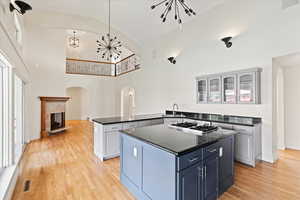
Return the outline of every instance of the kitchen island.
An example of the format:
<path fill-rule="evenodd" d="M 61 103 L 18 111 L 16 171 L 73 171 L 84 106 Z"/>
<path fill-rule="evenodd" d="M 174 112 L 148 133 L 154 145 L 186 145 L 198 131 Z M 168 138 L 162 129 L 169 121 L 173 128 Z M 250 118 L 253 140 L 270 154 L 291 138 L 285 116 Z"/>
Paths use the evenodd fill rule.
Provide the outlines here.
<path fill-rule="evenodd" d="M 190 132 L 184 132 L 175 128 L 171 128 L 166 125 L 156 125 L 154 126 L 132 129 L 121 131 L 121 151 L 120 155 L 121 161 L 121 167 L 120 174 L 122 184 L 139 200 L 209 200 L 217 199 L 219 195 L 226 191 L 234 183 L 234 131 L 221 129 L 201 135 Z"/>

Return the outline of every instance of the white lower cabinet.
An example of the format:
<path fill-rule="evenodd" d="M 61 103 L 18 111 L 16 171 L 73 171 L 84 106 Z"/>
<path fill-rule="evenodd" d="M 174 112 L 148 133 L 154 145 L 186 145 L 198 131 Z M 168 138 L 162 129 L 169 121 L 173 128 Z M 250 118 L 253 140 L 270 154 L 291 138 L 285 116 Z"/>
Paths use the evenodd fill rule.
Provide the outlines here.
<path fill-rule="evenodd" d="M 111 158 L 118 156 L 119 156 L 120 150 L 119 146 L 120 142 L 120 133 L 119 131 L 115 131 L 113 132 L 108 132 L 104 135 L 106 135 L 106 159 Z"/>
<path fill-rule="evenodd" d="M 235 142 L 236 140 L 235 147 L 235 159 L 240 162 L 253 166 L 255 165 L 255 161 L 253 158 L 253 136 L 248 135 L 244 134 L 237 134 L 236 137 Z"/>
<path fill-rule="evenodd" d="M 104 125 L 97 123 L 94 122 L 94 154 L 102 161 L 115 157 L 119 156 L 119 144 L 120 138 L 119 140 L 120 135 L 119 131 L 122 130 L 122 125 L 118 124 L 118 126 L 110 125 Z"/>
<path fill-rule="evenodd" d="M 107 125 L 104 125 L 94 122 L 94 154 L 102 161 L 119 156 L 120 152 L 120 131 L 122 130 L 140 127 L 156 125 L 161 124 L 163 124 L 163 119 L 155 119 L 151 120 L 145 120 L 137 122 L 120 123 Z"/>
<path fill-rule="evenodd" d="M 255 167 L 257 161 L 261 160 L 262 151 L 261 132 L 261 124 L 257 124 L 253 126 L 246 126 L 229 124 L 217 123 L 213 123 L 213 125 L 215 125 L 225 129 L 230 129 L 236 131 L 237 133 L 235 136 L 235 160 L 242 163 Z"/>

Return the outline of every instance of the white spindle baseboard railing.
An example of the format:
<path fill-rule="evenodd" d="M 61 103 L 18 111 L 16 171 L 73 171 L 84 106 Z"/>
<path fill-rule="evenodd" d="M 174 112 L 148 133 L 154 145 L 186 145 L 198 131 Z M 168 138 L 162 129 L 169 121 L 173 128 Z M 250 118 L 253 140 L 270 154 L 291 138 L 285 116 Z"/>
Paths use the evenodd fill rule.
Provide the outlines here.
<path fill-rule="evenodd" d="M 114 77 L 122 75 L 136 70 L 139 69 L 140 63 L 139 57 L 134 54 L 131 54 L 133 55 L 127 57 L 116 63 L 108 62 L 101 62 L 97 61 L 85 60 L 69 58 L 66 59 L 66 73 L 69 74 L 93 75 L 100 76 L 110 76 Z"/>

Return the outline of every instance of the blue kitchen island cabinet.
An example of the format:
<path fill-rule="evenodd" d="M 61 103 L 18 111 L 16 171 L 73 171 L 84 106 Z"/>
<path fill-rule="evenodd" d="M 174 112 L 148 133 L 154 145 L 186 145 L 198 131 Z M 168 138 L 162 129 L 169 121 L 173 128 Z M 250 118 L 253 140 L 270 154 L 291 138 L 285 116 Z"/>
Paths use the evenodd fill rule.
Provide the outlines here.
<path fill-rule="evenodd" d="M 121 167 L 120 174 L 122 184 L 139 200 L 214 200 L 218 198 L 219 192 L 219 187 L 223 188 L 222 183 L 224 180 L 228 189 L 228 183 L 234 183 L 229 175 L 233 169 L 228 169 L 231 165 L 225 163 L 227 168 L 223 171 L 220 161 L 224 162 L 226 161 L 233 162 L 233 157 L 228 160 L 220 160 L 221 155 L 232 150 L 231 146 L 225 146 L 232 143 L 225 141 L 233 140 L 233 132 L 217 131 L 208 135 L 200 136 L 171 129 L 163 125 L 121 131 L 121 148 L 120 157 Z M 219 171 L 225 174 L 221 180 Z M 225 178 L 230 180 L 226 182 Z"/>
<path fill-rule="evenodd" d="M 121 160 L 121 181 L 138 200 L 156 200 L 154 199 L 175 200 L 176 198 L 176 157 L 172 154 L 164 151 L 142 142 L 136 139 L 126 135 L 121 135 L 121 152 L 120 156 Z"/>

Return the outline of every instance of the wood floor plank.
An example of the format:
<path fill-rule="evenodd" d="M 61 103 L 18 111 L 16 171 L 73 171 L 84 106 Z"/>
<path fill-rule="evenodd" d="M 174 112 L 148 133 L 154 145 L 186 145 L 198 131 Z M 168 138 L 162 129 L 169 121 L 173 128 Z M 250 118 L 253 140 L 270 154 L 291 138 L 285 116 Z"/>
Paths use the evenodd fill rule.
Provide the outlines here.
<path fill-rule="evenodd" d="M 21 162 L 21 174 L 18 180 L 13 196 L 13 200 L 134 200 L 134 198 L 120 182 L 119 175 L 119 158 L 109 160 L 102 163 L 93 155 L 93 150 L 92 123 L 85 121 L 68 121 L 68 126 L 72 126 L 67 132 L 32 142 L 27 146 Z M 256 168 L 252 168 L 239 163 L 235 163 L 235 184 L 224 194 L 219 198 L 222 200 L 300 200 L 300 151 L 290 150 L 279 151 L 279 161 L 273 164 L 262 162 L 258 164 Z M 24 184 L 28 180 L 32 181 L 29 192 L 23 192 Z"/>

